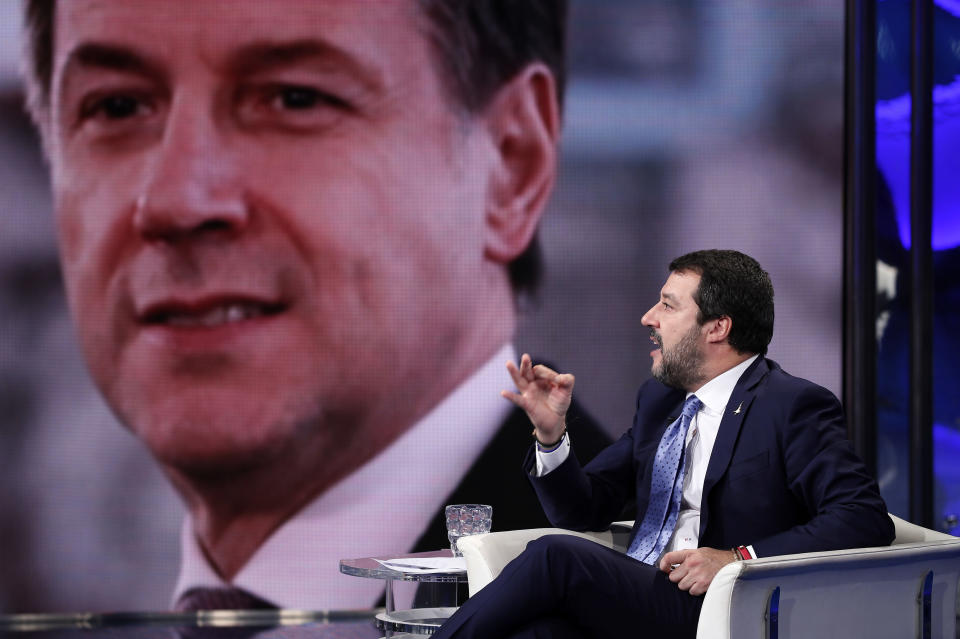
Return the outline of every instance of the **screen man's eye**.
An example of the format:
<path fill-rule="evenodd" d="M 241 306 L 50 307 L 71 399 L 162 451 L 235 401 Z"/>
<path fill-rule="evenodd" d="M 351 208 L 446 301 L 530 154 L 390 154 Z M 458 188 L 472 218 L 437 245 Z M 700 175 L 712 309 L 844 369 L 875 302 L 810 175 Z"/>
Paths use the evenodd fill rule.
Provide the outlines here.
<path fill-rule="evenodd" d="M 320 92 L 316 90 L 304 87 L 287 87 L 280 90 L 276 99 L 283 108 L 294 110 L 305 109 L 311 108 L 317 105 L 322 99 Z"/>
<path fill-rule="evenodd" d="M 308 84 L 280 82 L 253 83 L 240 86 L 237 96 L 237 114 L 240 121 L 244 126 L 275 128 L 282 130 L 306 131 L 311 130 L 323 130 L 337 123 L 343 116 L 351 111 L 351 107 L 345 101 L 321 88 Z"/>
<path fill-rule="evenodd" d="M 101 102 L 99 108 L 105 117 L 112 119 L 121 119 L 131 117 L 138 113 L 139 102 L 135 97 L 124 95 L 106 96 Z"/>
<path fill-rule="evenodd" d="M 111 121 L 121 121 L 148 114 L 150 107 L 144 100 L 135 95 L 123 93 L 117 93 L 98 96 L 92 96 L 82 104 L 80 111 L 81 120 L 97 119 Z"/>

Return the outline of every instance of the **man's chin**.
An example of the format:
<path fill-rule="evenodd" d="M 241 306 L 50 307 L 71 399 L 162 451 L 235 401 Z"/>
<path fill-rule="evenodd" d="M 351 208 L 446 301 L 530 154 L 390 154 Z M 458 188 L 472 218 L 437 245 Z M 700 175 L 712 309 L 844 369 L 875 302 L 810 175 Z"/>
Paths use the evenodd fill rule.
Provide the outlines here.
<path fill-rule="evenodd" d="M 668 387 L 675 388 L 679 388 L 669 376 L 663 374 L 662 369 L 656 367 L 651 370 L 653 378 L 662 384 Z"/>
<path fill-rule="evenodd" d="M 149 450 L 155 459 L 164 467 L 175 468 L 192 475 L 216 475 L 224 473 L 238 473 L 268 464 L 282 454 L 296 435 L 297 429 L 279 419 L 269 419 L 256 411 L 228 410 L 224 407 L 218 410 L 211 410 L 211 406 L 193 406 L 193 410 L 170 410 L 170 405 L 147 410 L 142 406 L 137 410 L 122 416 L 124 422 Z M 183 409 L 190 407 L 185 403 L 177 408 Z"/>
<path fill-rule="evenodd" d="M 176 470 L 181 474 L 198 478 L 224 476 L 233 476 L 254 470 L 268 464 L 276 455 L 277 446 L 261 441 L 239 441 L 236 437 L 226 438 L 216 441 L 203 437 L 188 438 L 152 432 L 139 435 L 153 456 L 163 467 Z"/>
<path fill-rule="evenodd" d="M 664 375 L 664 370 L 661 358 L 657 358 L 651 365 L 651 376 L 659 382 L 669 386 L 667 376 Z"/>
<path fill-rule="evenodd" d="M 662 384 L 668 387 L 680 390 L 685 390 L 685 386 L 681 383 L 679 383 L 677 377 L 666 370 L 661 359 L 660 361 L 654 364 L 651 368 L 652 377 Z"/>

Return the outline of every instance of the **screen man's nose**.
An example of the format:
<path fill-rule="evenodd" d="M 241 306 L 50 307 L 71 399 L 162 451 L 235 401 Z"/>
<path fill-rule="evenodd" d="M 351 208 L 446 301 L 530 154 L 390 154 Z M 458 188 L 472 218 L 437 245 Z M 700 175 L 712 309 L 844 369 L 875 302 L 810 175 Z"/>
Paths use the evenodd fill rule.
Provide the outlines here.
<path fill-rule="evenodd" d="M 228 132 L 218 125 L 213 113 L 194 102 L 175 100 L 165 123 L 164 131 L 147 160 L 142 190 L 137 197 L 133 223 L 141 236 L 150 241 L 174 241 L 197 233 L 215 231 L 238 233 L 246 227 L 249 214 L 239 169 L 239 158 L 231 148 Z"/>

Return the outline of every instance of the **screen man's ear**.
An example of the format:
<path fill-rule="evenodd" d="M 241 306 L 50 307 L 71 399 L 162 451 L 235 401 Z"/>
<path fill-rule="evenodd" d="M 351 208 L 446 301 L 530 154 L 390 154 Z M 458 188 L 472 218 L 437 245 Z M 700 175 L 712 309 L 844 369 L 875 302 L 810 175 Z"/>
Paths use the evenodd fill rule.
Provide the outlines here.
<path fill-rule="evenodd" d="M 496 151 L 495 164 L 488 187 L 485 221 L 485 253 L 491 260 L 508 263 L 521 254 L 529 244 L 551 193 L 555 179 L 560 120 L 554 76 L 543 63 L 534 63 L 525 68 L 498 91 L 483 115 Z"/>

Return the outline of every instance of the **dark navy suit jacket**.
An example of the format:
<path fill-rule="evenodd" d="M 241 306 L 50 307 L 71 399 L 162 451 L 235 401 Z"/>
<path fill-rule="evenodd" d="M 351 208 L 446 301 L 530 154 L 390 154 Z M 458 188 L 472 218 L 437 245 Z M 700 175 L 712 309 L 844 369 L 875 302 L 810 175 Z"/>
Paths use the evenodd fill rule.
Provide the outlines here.
<path fill-rule="evenodd" d="M 759 357 L 741 376 L 727 404 L 708 466 L 703 490 L 699 545 L 718 549 L 752 544 L 758 556 L 765 556 L 890 544 L 895 533 L 876 483 L 848 443 L 841 406 L 833 393 L 810 382 L 787 374 L 774 361 Z M 617 518 L 625 504 L 635 500 L 637 516 L 634 535 L 645 513 L 649 494 L 654 453 L 665 428 L 679 415 L 685 394 L 651 379 L 640 387 L 633 426 L 619 439 L 582 468 L 573 455 L 545 477 L 533 477 L 534 454 L 531 448 L 523 464 L 550 521 L 556 526 L 577 530 L 602 530 Z"/>

